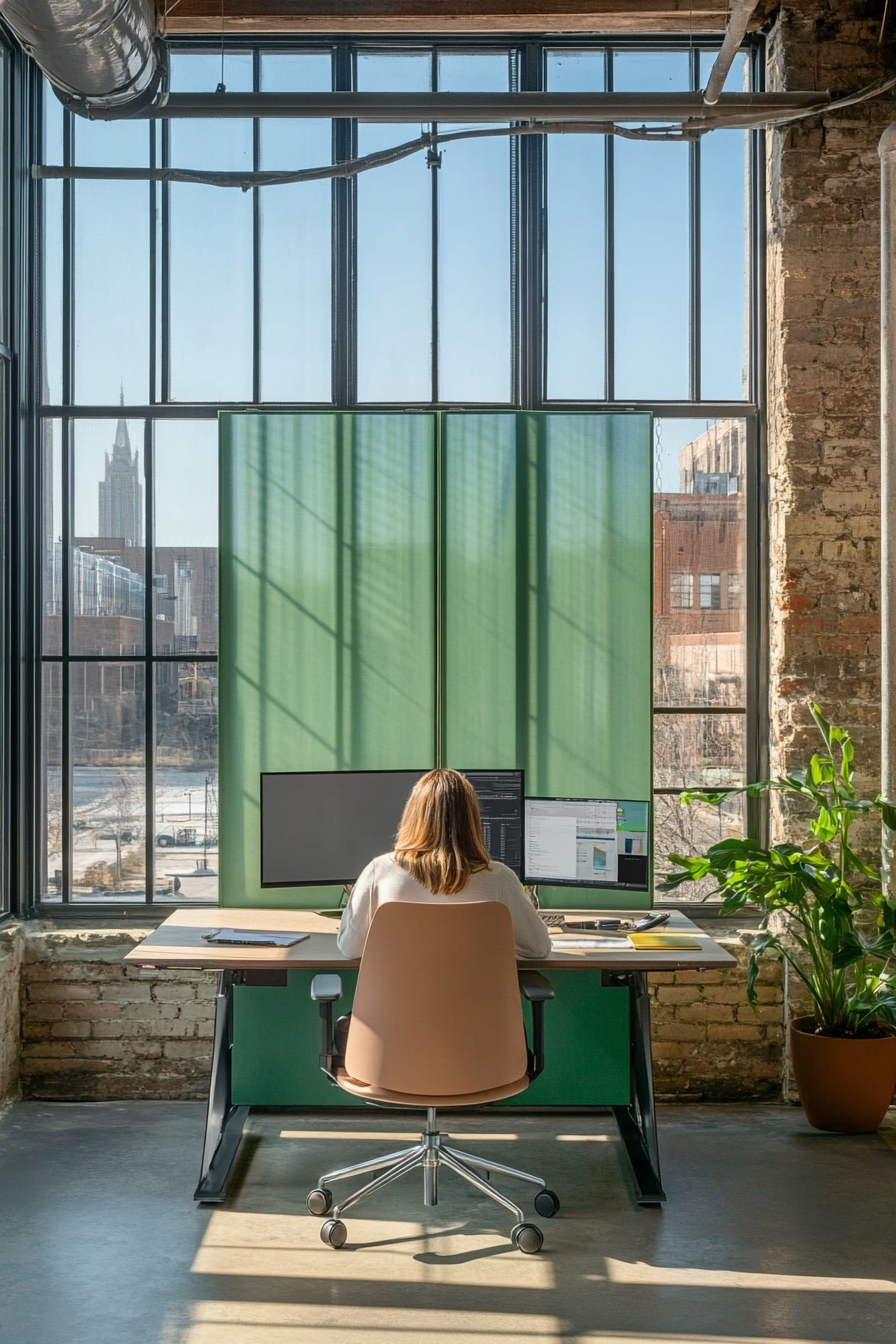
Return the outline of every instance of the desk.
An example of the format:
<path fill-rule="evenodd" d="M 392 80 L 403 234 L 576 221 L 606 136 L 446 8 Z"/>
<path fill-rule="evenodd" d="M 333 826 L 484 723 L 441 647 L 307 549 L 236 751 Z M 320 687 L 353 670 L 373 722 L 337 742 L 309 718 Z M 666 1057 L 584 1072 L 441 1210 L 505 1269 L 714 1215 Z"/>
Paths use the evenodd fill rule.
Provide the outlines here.
<path fill-rule="evenodd" d="M 179 968 L 216 970 L 219 974 L 208 1107 L 200 1179 L 193 1198 L 216 1203 L 225 1199 L 227 1182 L 250 1106 L 232 1104 L 233 985 L 284 986 L 289 970 L 334 970 L 354 968 L 359 964 L 342 956 L 336 946 L 336 922 L 309 910 L 223 909 L 217 918 L 208 909 L 178 909 L 123 960 L 137 966 L 162 969 Z M 680 911 L 675 911 L 664 930 L 689 934 L 700 942 L 700 949 L 637 950 L 555 949 L 547 959 L 520 963 L 526 967 L 545 971 L 578 969 L 601 973 L 602 983 L 629 991 L 630 1055 L 630 1094 L 628 1104 L 611 1107 L 626 1150 L 639 1204 L 658 1204 L 666 1199 L 661 1183 L 653 1088 L 647 974 L 652 971 L 731 969 L 736 961 Z M 307 932 L 311 937 L 290 948 L 226 947 L 205 943 L 202 934 L 219 927 Z M 575 920 L 613 917 L 614 912 L 565 911 Z M 617 912 L 629 918 L 633 912 Z"/>

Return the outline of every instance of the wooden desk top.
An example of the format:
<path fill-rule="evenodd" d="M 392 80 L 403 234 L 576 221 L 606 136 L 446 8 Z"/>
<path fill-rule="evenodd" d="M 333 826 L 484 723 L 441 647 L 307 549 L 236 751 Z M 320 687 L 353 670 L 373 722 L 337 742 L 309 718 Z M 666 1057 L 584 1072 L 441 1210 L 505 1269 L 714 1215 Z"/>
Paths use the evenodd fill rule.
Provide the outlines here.
<path fill-rule="evenodd" d="M 309 910 L 292 909 L 208 908 L 177 909 L 123 959 L 128 963 L 146 967 L 245 970 L 334 969 L 355 967 L 360 963 L 344 958 L 335 945 L 338 922 Z M 679 969 L 721 969 L 734 967 L 735 959 L 677 909 L 664 927 L 667 932 L 687 933 L 700 941 L 700 949 L 637 950 L 623 945 L 617 950 L 573 948 L 563 951 L 554 948 L 549 958 L 521 963 L 531 969 L 617 969 L 623 971 L 665 971 Z M 201 934 L 220 928 L 310 933 L 310 938 L 290 948 L 219 946 L 203 941 Z M 562 911 L 574 919 L 637 917 L 638 911 Z"/>

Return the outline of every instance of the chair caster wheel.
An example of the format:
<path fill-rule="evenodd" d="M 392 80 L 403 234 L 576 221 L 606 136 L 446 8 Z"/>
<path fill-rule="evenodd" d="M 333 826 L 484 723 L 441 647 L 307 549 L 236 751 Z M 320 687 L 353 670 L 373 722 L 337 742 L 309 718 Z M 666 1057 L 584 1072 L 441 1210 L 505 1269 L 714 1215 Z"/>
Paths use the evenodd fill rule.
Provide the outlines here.
<path fill-rule="evenodd" d="M 541 1191 L 535 1196 L 534 1205 L 536 1212 L 541 1216 L 547 1218 L 553 1217 L 559 1209 L 560 1205 L 559 1199 L 553 1191 L 546 1189 Z"/>
<path fill-rule="evenodd" d="M 321 1240 L 332 1248 L 337 1249 L 341 1248 L 345 1243 L 347 1235 L 345 1224 L 338 1220 L 331 1219 L 323 1223 L 320 1230 Z"/>
<path fill-rule="evenodd" d="M 511 1232 L 511 1241 L 516 1248 L 527 1254 L 536 1254 L 543 1247 L 543 1236 L 539 1228 L 535 1224 L 522 1223 L 514 1226 Z"/>
<path fill-rule="evenodd" d="M 327 1188 L 318 1187 L 311 1191 L 306 1198 L 306 1205 L 310 1214 L 321 1217 L 326 1214 L 331 1208 L 333 1201 L 331 1192 Z"/>

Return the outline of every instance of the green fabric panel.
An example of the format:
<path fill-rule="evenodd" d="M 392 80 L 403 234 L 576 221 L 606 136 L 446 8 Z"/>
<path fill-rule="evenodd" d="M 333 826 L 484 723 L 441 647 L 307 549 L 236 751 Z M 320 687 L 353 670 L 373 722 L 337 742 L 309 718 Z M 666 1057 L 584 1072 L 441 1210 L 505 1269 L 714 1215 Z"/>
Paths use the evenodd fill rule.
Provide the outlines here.
<path fill-rule="evenodd" d="M 220 852 L 222 905 L 303 906 L 334 901 L 331 888 L 263 889 L 259 882 L 259 773 L 272 770 L 425 768 L 434 762 L 435 486 L 433 417 L 426 415 L 239 415 L 221 415 L 221 453 Z"/>
<path fill-rule="evenodd" d="M 529 795 L 651 798 L 652 702 L 651 669 L 652 531 L 651 502 L 652 426 L 648 415 L 447 413 L 442 421 L 442 694 L 444 763 L 460 767 L 524 768 Z M 649 904 L 649 894 L 543 888 L 546 904 L 635 908 Z"/>
<path fill-rule="evenodd" d="M 537 482 L 534 547 L 530 548 L 530 580 L 538 582 L 531 614 L 533 647 L 530 659 L 530 712 L 534 725 L 528 763 L 527 791 L 531 794 L 647 799 L 651 797 L 652 683 L 651 667 L 652 489 L 651 421 L 650 416 L 546 415 L 530 428 L 530 480 Z"/>
<path fill-rule="evenodd" d="M 545 1007 L 546 1070 L 524 1093 L 500 1105 L 595 1106 L 628 1104 L 630 1092 L 629 1071 L 629 990 L 603 987 L 599 971 L 550 971 L 548 975 L 557 997 Z M 311 971 L 290 972 L 287 988 L 235 987 L 232 1097 L 235 1104 L 282 1106 L 364 1106 L 363 1102 L 330 1085 L 320 1070 L 318 1058 L 318 1007 L 310 998 Z M 344 992 L 334 1016 L 350 1011 L 356 980 L 356 971 L 342 971 Z"/>
<path fill-rule="evenodd" d="M 518 584 L 518 549 L 526 550 L 517 513 L 525 493 L 518 485 L 517 417 L 511 414 L 446 414 L 442 419 L 442 763 L 460 768 L 517 768 L 526 761 L 527 714 L 519 712 L 526 690 L 525 587 Z"/>

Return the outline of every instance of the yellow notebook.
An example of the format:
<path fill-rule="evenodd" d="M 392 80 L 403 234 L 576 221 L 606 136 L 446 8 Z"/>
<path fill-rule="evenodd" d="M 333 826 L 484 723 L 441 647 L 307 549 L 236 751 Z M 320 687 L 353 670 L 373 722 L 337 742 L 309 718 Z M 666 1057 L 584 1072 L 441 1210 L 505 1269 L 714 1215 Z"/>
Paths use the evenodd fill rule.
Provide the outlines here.
<path fill-rule="evenodd" d="M 701 950 L 702 944 L 695 938 L 685 934 L 674 933 L 633 932 L 628 935 L 635 948 L 639 950 L 651 950 L 680 949 Z"/>

